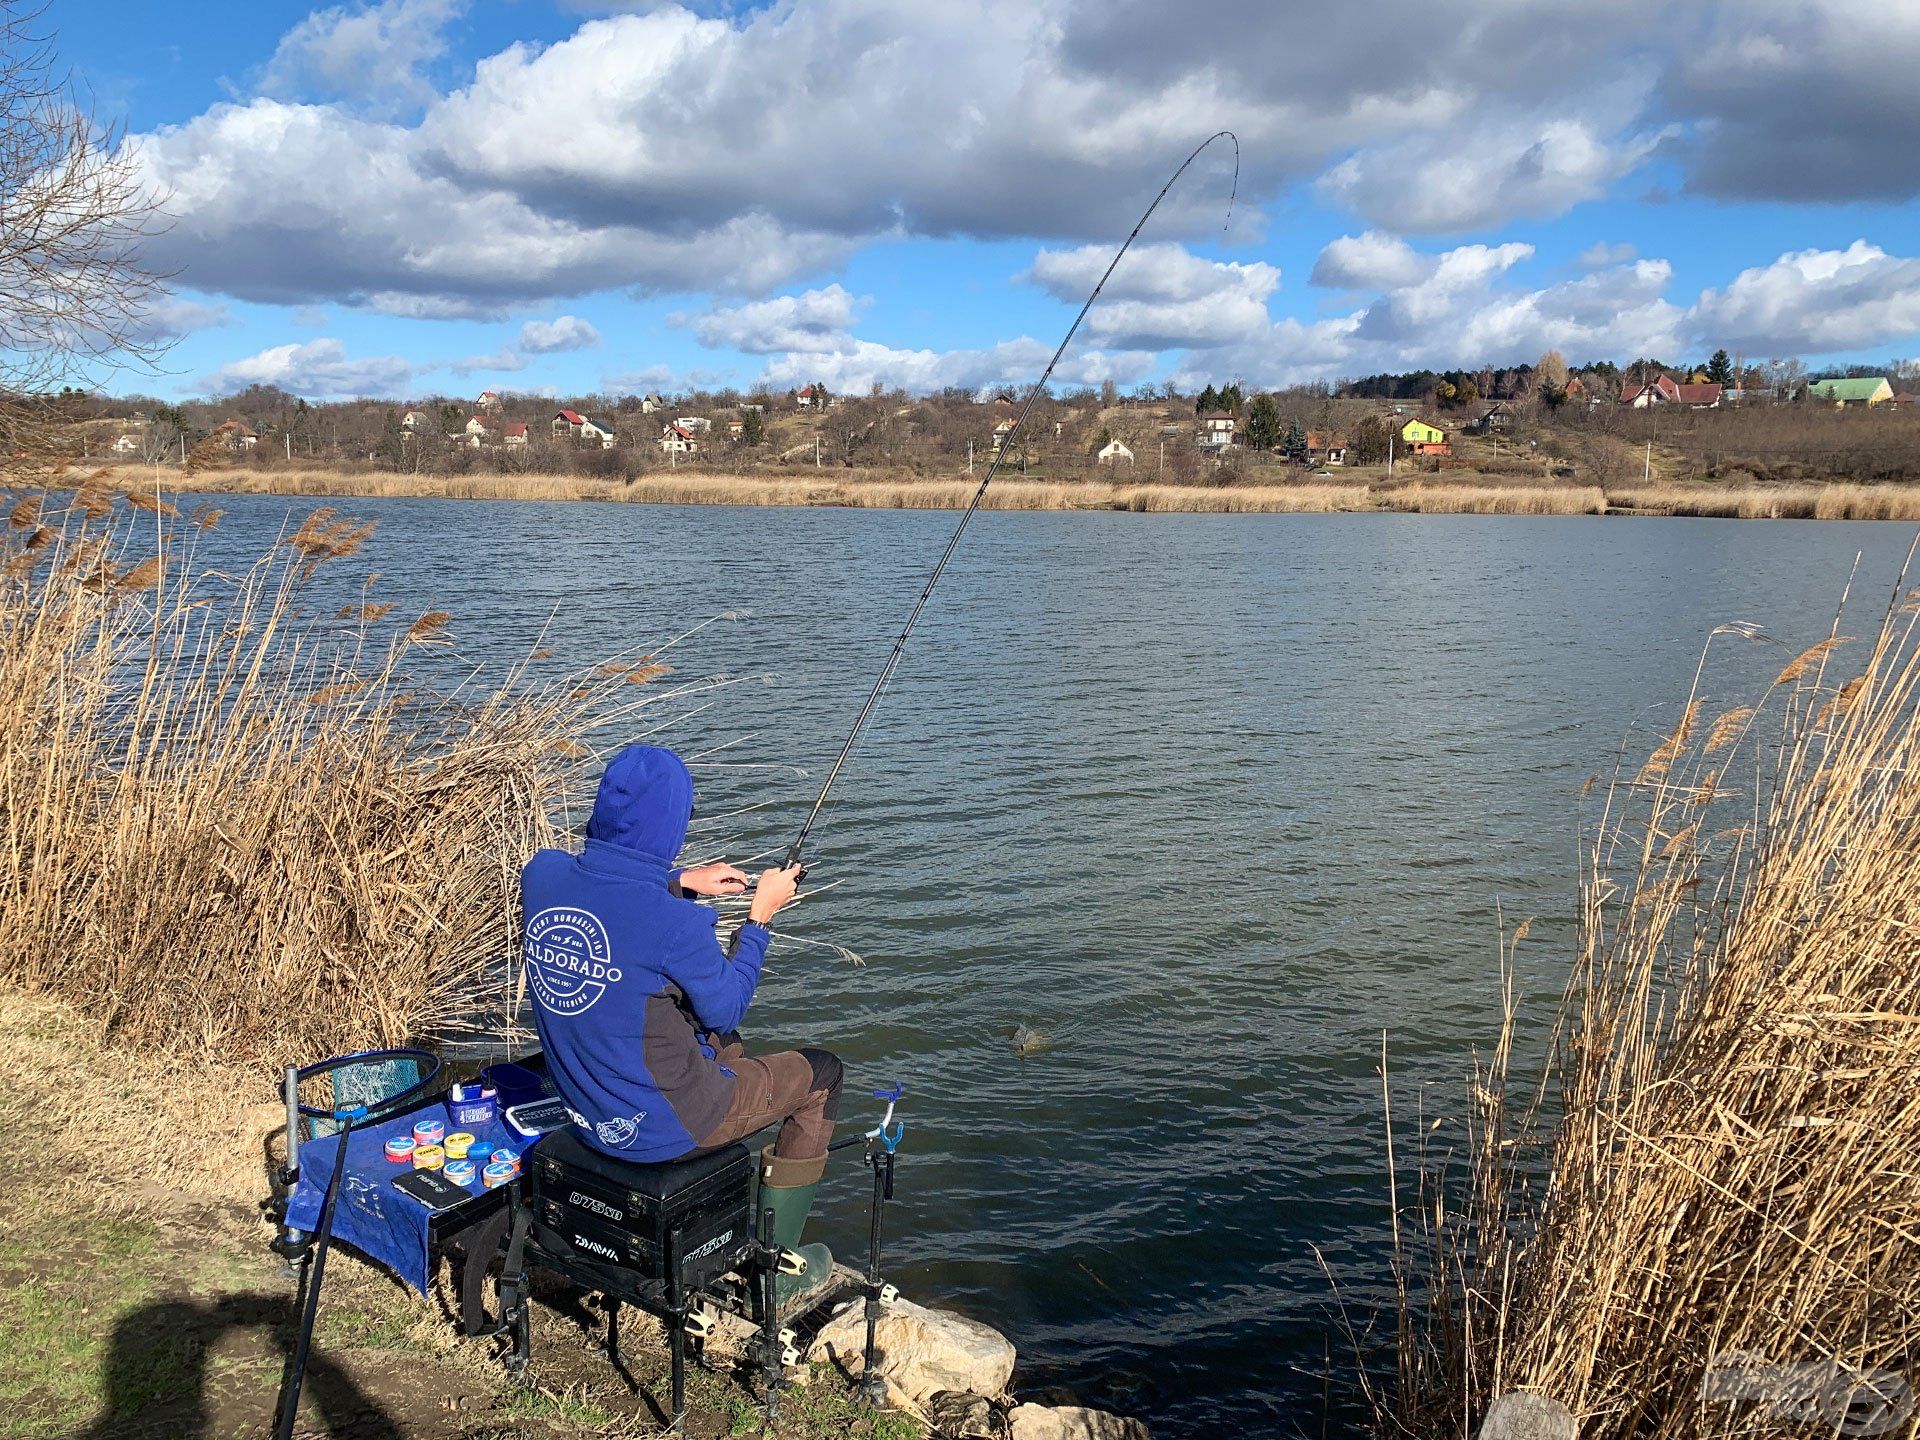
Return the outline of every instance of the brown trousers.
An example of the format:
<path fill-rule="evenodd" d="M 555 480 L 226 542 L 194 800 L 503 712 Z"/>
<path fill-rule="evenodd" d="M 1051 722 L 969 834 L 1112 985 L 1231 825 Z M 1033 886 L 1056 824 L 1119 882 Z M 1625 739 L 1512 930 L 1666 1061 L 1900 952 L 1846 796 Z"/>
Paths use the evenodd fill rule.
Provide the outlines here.
<path fill-rule="evenodd" d="M 738 1142 L 777 1122 L 781 1126 L 771 1153 L 780 1159 L 809 1161 L 824 1158 L 834 1128 L 843 1078 L 843 1064 L 829 1052 L 811 1047 L 756 1057 L 746 1054 L 739 1034 L 714 1037 L 718 1061 L 737 1076 L 732 1097 L 725 1115 L 698 1145 L 703 1151 Z"/>

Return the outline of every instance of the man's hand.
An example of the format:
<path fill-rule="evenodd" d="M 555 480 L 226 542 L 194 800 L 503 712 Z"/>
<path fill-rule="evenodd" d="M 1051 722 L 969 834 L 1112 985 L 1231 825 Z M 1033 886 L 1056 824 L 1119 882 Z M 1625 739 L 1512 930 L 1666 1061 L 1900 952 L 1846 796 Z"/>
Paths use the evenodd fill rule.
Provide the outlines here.
<path fill-rule="evenodd" d="M 712 864 L 680 871 L 678 884 L 683 892 L 709 896 L 724 896 L 743 894 L 748 887 L 748 877 L 743 871 L 722 861 Z"/>
<path fill-rule="evenodd" d="M 790 867 L 766 870 L 758 877 L 749 911 L 749 920 L 765 926 L 776 913 L 795 898 L 803 868 L 797 864 Z"/>

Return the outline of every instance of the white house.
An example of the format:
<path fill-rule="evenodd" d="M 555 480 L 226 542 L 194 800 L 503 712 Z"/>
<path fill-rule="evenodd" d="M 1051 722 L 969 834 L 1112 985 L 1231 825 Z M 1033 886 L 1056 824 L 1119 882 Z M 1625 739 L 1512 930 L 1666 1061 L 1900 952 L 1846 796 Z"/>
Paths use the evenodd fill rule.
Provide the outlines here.
<path fill-rule="evenodd" d="M 818 392 L 816 386 L 811 385 L 797 392 L 794 397 L 796 406 L 803 409 L 812 407 L 818 397 Z"/>
<path fill-rule="evenodd" d="M 112 443 L 110 447 L 113 453 L 120 455 L 138 454 L 142 447 L 139 438 L 131 433 L 119 435 Z"/>
<path fill-rule="evenodd" d="M 999 422 L 995 427 L 992 434 L 992 445 L 995 450 L 1000 449 L 1005 443 L 1016 427 L 1016 421 L 1010 417 Z"/>
<path fill-rule="evenodd" d="M 488 390 L 481 393 L 476 400 L 476 406 L 481 412 L 490 414 L 498 411 L 501 405 L 499 393 Z"/>
<path fill-rule="evenodd" d="M 1134 455 L 1130 448 L 1117 439 L 1112 439 L 1098 452 L 1097 459 L 1099 463 L 1116 464 L 1122 461 L 1130 465 L 1134 464 Z"/>
<path fill-rule="evenodd" d="M 551 432 L 554 438 L 578 438 L 584 425 L 588 423 L 583 415 L 570 409 L 560 409 L 554 416 L 551 425 Z"/>
<path fill-rule="evenodd" d="M 489 427 L 481 417 L 477 415 L 469 418 L 464 428 L 463 435 L 464 443 L 473 448 L 480 448 L 492 438 L 492 433 Z"/>
<path fill-rule="evenodd" d="M 711 422 L 709 418 L 685 416 L 676 418 L 673 423 L 679 427 L 697 434 L 705 434 L 711 431 Z"/>
<path fill-rule="evenodd" d="M 671 455 L 685 455 L 690 456 L 698 452 L 698 444 L 693 433 L 676 423 L 665 426 L 660 441 L 660 447 L 664 453 Z"/>
<path fill-rule="evenodd" d="M 509 448 L 516 448 L 525 447 L 528 443 L 528 426 L 523 422 L 510 422 L 504 426 L 504 444 Z"/>
<path fill-rule="evenodd" d="M 612 429 L 584 416 L 578 437 L 583 442 L 597 441 L 602 449 L 613 449 L 616 444 L 616 436 Z"/>
<path fill-rule="evenodd" d="M 666 403 L 662 397 L 657 394 L 648 394 L 641 397 L 640 407 L 643 415 L 650 415 L 666 408 Z"/>
<path fill-rule="evenodd" d="M 426 412 L 414 409 L 410 409 L 404 412 L 400 421 L 400 426 L 404 431 L 413 432 L 429 424 L 429 417 Z"/>
<path fill-rule="evenodd" d="M 1199 423 L 1198 444 L 1205 449 L 1217 450 L 1227 448 L 1234 443 L 1236 421 L 1230 413 L 1225 411 L 1208 411 L 1198 417 Z"/>

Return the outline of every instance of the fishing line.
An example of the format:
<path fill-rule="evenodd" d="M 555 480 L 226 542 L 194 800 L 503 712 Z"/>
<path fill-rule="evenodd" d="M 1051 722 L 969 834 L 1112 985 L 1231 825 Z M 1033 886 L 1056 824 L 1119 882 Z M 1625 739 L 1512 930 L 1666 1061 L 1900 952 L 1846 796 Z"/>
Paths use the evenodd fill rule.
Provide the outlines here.
<path fill-rule="evenodd" d="M 908 615 L 871 691 L 860 709 L 832 767 L 797 836 L 786 852 L 783 869 L 799 864 L 803 849 L 847 758 L 901 658 L 905 643 L 1016 437 L 1021 433 L 1029 414 L 1067 348 L 1123 256 L 1183 173 L 1213 142 L 1224 137 L 1232 141 L 1235 165 L 1225 225 L 1230 226 L 1233 205 L 1236 198 L 1240 156 L 1236 134 L 1224 129 L 1205 138 L 1174 171 L 1123 242 L 1081 308 L 1046 367 L 1028 393 L 1011 429 L 1007 433 Z"/>

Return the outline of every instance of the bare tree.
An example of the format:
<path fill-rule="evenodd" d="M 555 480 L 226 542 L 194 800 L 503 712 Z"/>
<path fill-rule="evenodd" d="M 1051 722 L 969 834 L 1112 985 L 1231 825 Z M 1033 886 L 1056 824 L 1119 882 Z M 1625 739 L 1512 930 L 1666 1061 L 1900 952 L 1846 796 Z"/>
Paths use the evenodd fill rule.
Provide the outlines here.
<path fill-rule="evenodd" d="M 146 188 L 139 164 L 116 129 L 100 125 L 58 68 L 51 34 L 39 29 L 42 10 L 0 0 L 0 454 L 38 456 L 49 450 L 49 394 L 56 386 L 89 381 L 93 368 L 108 360 L 148 364 L 166 347 L 148 324 L 149 311 L 165 293 L 163 280 L 143 264 L 144 243 L 160 229 L 156 198 Z"/>

